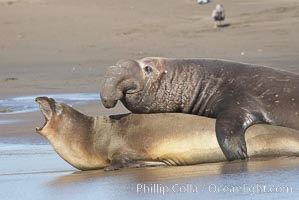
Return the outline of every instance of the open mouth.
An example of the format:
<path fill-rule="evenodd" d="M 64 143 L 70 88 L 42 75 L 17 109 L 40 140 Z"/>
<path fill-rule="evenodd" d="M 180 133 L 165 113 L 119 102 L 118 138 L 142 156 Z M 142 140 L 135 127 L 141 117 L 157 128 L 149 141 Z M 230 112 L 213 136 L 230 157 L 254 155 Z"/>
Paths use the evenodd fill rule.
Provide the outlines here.
<path fill-rule="evenodd" d="M 35 128 L 37 132 L 43 131 L 42 130 L 47 124 L 49 120 L 45 117 L 45 121 L 42 127 L 37 127 Z"/>
<path fill-rule="evenodd" d="M 50 119 L 52 114 L 52 110 L 50 104 L 50 99 L 49 99 L 46 97 L 39 97 L 34 100 L 39 104 L 40 110 L 44 116 L 45 120 L 45 121 L 42 127 L 36 127 L 36 131 L 38 132 L 42 131 L 42 129 L 46 126 Z"/>

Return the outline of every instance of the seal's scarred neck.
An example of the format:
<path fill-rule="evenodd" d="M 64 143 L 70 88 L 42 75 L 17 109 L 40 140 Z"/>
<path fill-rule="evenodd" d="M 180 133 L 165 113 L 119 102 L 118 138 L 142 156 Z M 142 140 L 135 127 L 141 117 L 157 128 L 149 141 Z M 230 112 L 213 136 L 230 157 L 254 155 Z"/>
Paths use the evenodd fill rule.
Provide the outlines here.
<path fill-rule="evenodd" d="M 218 96 L 220 96 L 220 89 L 222 82 L 223 84 L 223 79 L 217 77 L 211 76 L 201 79 L 198 83 L 198 88 L 195 89 L 196 92 L 194 92 L 190 103 L 191 106 L 186 109 L 188 109 L 187 113 L 195 114 L 197 115 L 210 117 L 214 117 L 212 113 L 213 111 L 213 105 L 215 101 L 216 101 Z"/>

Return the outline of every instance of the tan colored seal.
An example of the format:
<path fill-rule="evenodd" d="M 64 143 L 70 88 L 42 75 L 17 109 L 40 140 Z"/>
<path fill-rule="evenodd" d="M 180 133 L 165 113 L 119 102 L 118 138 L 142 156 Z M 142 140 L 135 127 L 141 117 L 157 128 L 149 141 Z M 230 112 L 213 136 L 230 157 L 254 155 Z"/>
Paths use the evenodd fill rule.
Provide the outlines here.
<path fill-rule="evenodd" d="M 133 114 L 98 117 L 93 117 L 87 116 L 79 112 L 67 105 L 46 97 L 40 97 L 35 100 L 39 103 L 41 111 L 44 115 L 46 120 L 44 126 L 40 128 L 36 128 L 36 131 L 48 139 L 58 154 L 65 160 L 73 166 L 82 170 L 100 169 L 113 170 L 125 167 L 165 166 L 190 165 L 211 162 L 227 161 L 219 146 L 215 133 L 215 121 L 216 120 L 192 115 L 175 113 L 153 114 Z M 299 156 L 299 136 L 298 131 L 292 129 L 281 127 L 265 125 L 254 125 L 247 130 L 246 139 L 248 147 L 248 156 L 253 157 L 286 156 Z"/>

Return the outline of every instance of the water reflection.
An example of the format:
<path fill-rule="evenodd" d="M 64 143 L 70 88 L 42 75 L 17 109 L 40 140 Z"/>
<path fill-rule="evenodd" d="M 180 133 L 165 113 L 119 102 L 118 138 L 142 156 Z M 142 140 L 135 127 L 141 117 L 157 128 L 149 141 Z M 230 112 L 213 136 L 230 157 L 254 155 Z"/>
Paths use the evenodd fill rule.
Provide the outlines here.
<path fill-rule="evenodd" d="M 191 199 L 199 198 L 202 199 L 240 199 L 264 198 L 294 199 L 299 196 L 297 192 L 298 186 L 299 158 L 277 158 L 275 159 L 257 160 L 249 161 L 215 163 L 181 167 L 167 167 L 136 169 L 127 169 L 110 172 L 106 172 L 100 170 L 81 172 L 81 171 L 55 178 L 47 184 L 50 194 L 54 196 L 57 191 L 67 191 L 63 195 L 70 198 L 79 199 L 84 196 L 79 190 L 89 191 L 89 196 L 94 197 L 99 195 L 106 198 L 113 199 Z M 280 188 L 285 187 L 290 190 L 283 192 L 276 192 L 262 191 L 262 187 L 269 188 L 273 186 Z M 240 190 L 231 190 L 237 186 Z"/>
<path fill-rule="evenodd" d="M 226 200 L 239 199 L 250 199 L 254 198 L 263 199 L 298 199 L 299 179 L 299 158 L 287 157 L 277 158 L 273 159 L 271 158 L 256 160 L 231 162 L 213 163 L 190 166 L 178 167 L 143 168 L 139 169 L 125 169 L 117 171 L 105 172 L 103 170 L 87 171 L 77 171 L 60 158 L 54 151 L 50 145 L 24 145 L 0 144 L 0 169 L 1 199 L 19 199 L 21 194 L 26 199 L 42 199 L 46 200 L 59 199 L 85 200 L 90 199 L 197 199 L 222 199 Z M 277 193 L 261 192 L 250 190 L 257 185 L 264 186 L 268 188 L 272 186 L 281 187 L 285 186 L 294 190 L 290 193 L 284 192 Z M 229 189 L 232 187 L 244 187 L 245 189 L 233 192 Z"/>
<path fill-rule="evenodd" d="M 1 120 L 0 118 L 0 125 L 13 124 L 22 122 L 22 120 L 12 119 L 5 119 Z"/>
<path fill-rule="evenodd" d="M 65 185 L 70 184 L 74 184 L 77 182 L 83 182 L 87 180 L 100 181 L 103 179 L 114 177 L 114 176 L 119 177 L 130 177 L 130 179 L 139 182 L 167 181 L 182 180 L 192 178 L 200 178 L 208 176 L 215 176 L 229 174 L 239 176 L 242 174 L 246 174 L 255 173 L 259 172 L 266 171 L 280 170 L 288 168 L 299 167 L 299 158 L 295 157 L 282 157 L 280 158 L 271 158 L 257 159 L 249 161 L 222 162 L 216 163 L 211 163 L 196 165 L 187 166 L 169 167 L 164 167 L 140 168 L 123 169 L 115 171 L 107 172 L 102 170 L 82 171 L 78 171 L 68 175 L 60 177 L 52 181 L 50 185 L 55 186 Z"/>

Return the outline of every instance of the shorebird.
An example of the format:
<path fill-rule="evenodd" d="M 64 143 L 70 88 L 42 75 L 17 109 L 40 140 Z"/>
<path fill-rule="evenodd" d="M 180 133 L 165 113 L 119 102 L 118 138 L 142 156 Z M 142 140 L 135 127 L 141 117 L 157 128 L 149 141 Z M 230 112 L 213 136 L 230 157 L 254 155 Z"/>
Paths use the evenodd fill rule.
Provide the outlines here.
<path fill-rule="evenodd" d="M 217 4 L 215 9 L 213 10 L 212 14 L 213 20 L 214 18 L 215 23 L 214 27 L 216 28 L 220 26 L 221 26 L 221 22 L 225 19 L 225 12 L 224 8 L 222 4 Z"/>

